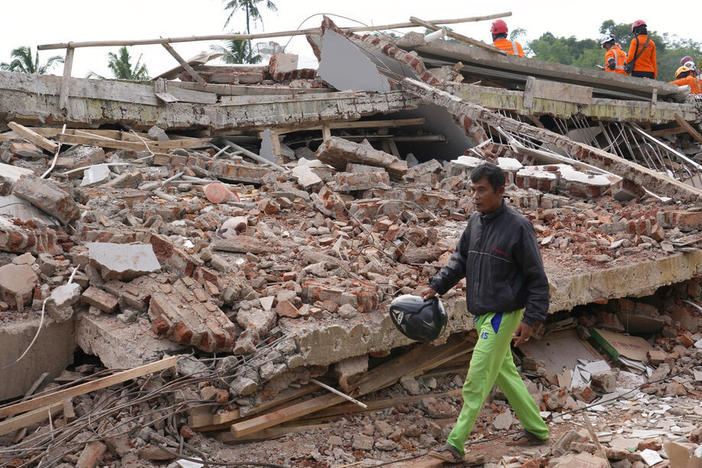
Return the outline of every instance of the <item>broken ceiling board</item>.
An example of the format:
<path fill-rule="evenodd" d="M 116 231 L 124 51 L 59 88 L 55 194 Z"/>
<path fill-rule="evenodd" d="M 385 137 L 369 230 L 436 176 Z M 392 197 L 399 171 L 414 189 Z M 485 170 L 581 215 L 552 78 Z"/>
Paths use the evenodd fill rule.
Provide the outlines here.
<path fill-rule="evenodd" d="M 532 76 L 552 79 L 563 82 L 623 91 L 636 94 L 649 99 L 655 89 L 659 97 L 669 96 L 682 101 L 685 97 L 677 86 L 663 82 L 641 78 L 635 78 L 628 76 L 611 76 L 616 74 L 539 60 L 525 57 L 503 56 L 455 42 L 438 41 L 427 44 L 410 38 L 404 42 L 401 38 L 396 44 L 402 48 L 415 50 L 422 55 L 438 58 L 447 58 L 467 64 L 472 64 L 499 70 L 506 70 Z"/>
<path fill-rule="evenodd" d="M 388 79 L 379 72 L 375 64 L 355 45 L 346 37 L 328 28 L 324 33 L 322 43 L 321 59 L 318 70 L 318 74 L 323 80 L 339 90 L 375 91 L 383 93 L 391 91 Z"/>
<path fill-rule="evenodd" d="M 649 102 L 601 98 L 593 98 L 591 103 L 586 105 L 544 98 L 534 98 L 532 106 L 528 109 L 524 104 L 524 92 L 477 85 L 460 83 L 448 85 L 447 89 L 453 94 L 468 102 L 480 105 L 492 109 L 515 112 L 521 115 L 547 115 L 567 119 L 577 114 L 602 120 L 623 121 L 661 124 L 675 121 L 675 114 L 679 114 L 684 118 L 692 121 L 697 118 L 697 110 L 694 104 L 689 103 L 657 102 L 655 107 L 651 106 Z M 686 131 L 682 129 L 675 133 L 680 133 Z"/>
<path fill-rule="evenodd" d="M 561 373 L 564 369 L 573 370 L 579 359 L 583 359 L 589 361 L 598 361 L 603 359 L 601 355 L 596 351 L 586 342 L 579 339 L 575 330 L 571 329 L 545 335 L 541 340 L 528 342 L 518 348 L 527 356 L 536 360 L 544 362 L 547 370 L 555 375 Z"/>
<path fill-rule="evenodd" d="M 635 336 L 624 335 L 620 333 L 599 329 L 591 329 L 592 338 L 599 344 L 611 355 L 613 359 L 617 359 L 621 356 L 638 361 L 645 362 L 647 359 L 647 354 L 650 348 L 650 344 L 645 339 Z"/>
<path fill-rule="evenodd" d="M 578 104 L 592 104 L 592 88 L 573 84 L 542 80 L 537 79 L 530 75 L 527 79 L 524 95 L 524 103 L 525 107 L 532 108 L 534 98 L 543 98 L 558 101 L 570 102 Z"/>
<path fill-rule="evenodd" d="M 149 105 L 159 105 L 161 101 L 154 95 L 154 87 L 153 83 L 77 78 L 69 78 L 69 100 L 75 98 L 97 99 L 129 103 Z M 58 95 L 61 87 L 61 78 L 53 75 L 33 75 L 13 72 L 0 72 L 0 90 L 11 91 L 18 91 L 43 95 Z M 168 92 L 182 102 L 186 102 L 202 104 L 213 104 L 217 102 L 217 94 L 174 87 L 168 88 Z"/>
<path fill-rule="evenodd" d="M 187 60 L 187 64 L 191 66 L 203 65 L 210 61 L 225 55 L 224 52 L 204 51 Z M 173 80 L 178 74 L 182 72 L 184 68 L 182 64 L 180 65 L 160 74 L 152 79 L 154 81 L 161 79 Z"/>

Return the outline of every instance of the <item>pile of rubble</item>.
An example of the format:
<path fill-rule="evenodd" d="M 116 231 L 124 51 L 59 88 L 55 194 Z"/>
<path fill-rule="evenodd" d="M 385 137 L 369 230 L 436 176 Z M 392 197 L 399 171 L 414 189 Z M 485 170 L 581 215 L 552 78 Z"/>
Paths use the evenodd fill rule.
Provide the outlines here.
<path fill-rule="evenodd" d="M 559 127 L 560 110 L 528 124 L 463 98 L 459 66 L 429 69 L 420 57 L 375 36 L 355 36 L 325 19 L 319 36 L 309 37 L 322 62 L 318 71 L 299 71 L 293 58 L 279 55 L 266 70 L 193 67 L 211 83 L 171 82 L 149 89 L 133 84 L 131 101 L 96 109 L 76 104 L 61 110 L 47 97 L 45 120 L 79 122 L 87 128 L 34 127 L 30 88 L 55 84 L 48 76 L 8 82 L 17 105 L 0 137 L 0 312 L 3 325 L 1 400 L 21 399 L 0 407 L 3 463 L 120 464 L 208 458 L 266 459 L 286 464 L 324 466 L 365 460 L 368 465 L 406 458 L 406 467 L 445 436 L 460 406 L 459 389 L 475 336 L 461 286 L 443 296 L 451 319 L 439 342 L 414 346 L 394 328 L 386 313 L 389 302 L 399 294 L 419 294 L 447 260 L 471 213 L 470 171 L 488 159 L 504 170 L 508 182 L 505 199 L 533 222 L 551 287 L 550 318 L 536 341 L 522 347 L 521 370 L 534 381 L 528 386 L 554 428 L 550 448 L 501 458 L 510 448 L 489 443 L 480 463 L 507 466 L 585 466 L 600 455 L 622 467 L 642 461 L 653 466 L 654 452 L 672 458 L 688 449 L 664 445 L 663 436 L 699 443 L 699 430 L 679 408 L 694 407 L 700 375 L 700 295 L 702 223 L 701 191 L 677 177 L 695 164 L 658 151 L 656 163 L 644 168 L 635 161 L 641 145 L 626 158 L 545 128 L 542 120 Z M 479 423 L 473 442 L 499 439 L 517 423 L 498 394 Z M 651 112 L 697 113 L 694 103 L 660 102 Z M 88 89 L 76 78 L 69 103 L 91 98 L 109 82 Z M 76 346 L 101 363 L 81 363 L 69 372 Z M 571 431 L 574 422 L 589 413 L 597 430 Z M 121 125 L 139 123 L 130 131 L 88 128 L 100 123 Z M 218 444 L 265 439 L 271 444 L 226 448 Z M 546 102 L 554 96 L 524 91 L 519 99 Z M 677 138 L 691 156 L 702 154 L 699 144 Z M 656 85 L 661 97 L 679 98 L 679 91 Z M 616 79 L 612 87 L 636 93 L 639 88 Z M 638 425 L 629 432 L 618 427 L 624 417 Z M 412 46 L 428 56 L 437 44 Z M 373 423 L 359 408 L 384 415 Z M 393 73 L 373 64 L 380 56 Z M 327 422 L 347 414 L 343 426 Z M 671 409 L 671 418 L 649 417 Z"/>

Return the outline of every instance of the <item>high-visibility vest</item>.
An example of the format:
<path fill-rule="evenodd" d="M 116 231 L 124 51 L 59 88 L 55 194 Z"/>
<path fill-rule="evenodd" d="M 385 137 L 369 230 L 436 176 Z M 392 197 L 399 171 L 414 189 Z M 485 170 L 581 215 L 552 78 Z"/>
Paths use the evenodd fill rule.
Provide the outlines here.
<path fill-rule="evenodd" d="M 701 80 L 690 75 L 689 76 L 676 80 L 669 82 L 678 86 L 683 86 L 688 85 L 690 88 L 690 94 L 702 94 L 702 80 Z"/>
<path fill-rule="evenodd" d="M 655 43 L 649 39 L 647 35 L 640 35 L 633 39 L 632 39 L 627 57 L 627 62 L 632 62 L 637 53 L 640 56 L 636 59 L 633 71 L 652 72 L 656 78 L 657 76 L 657 67 Z M 637 39 L 638 37 L 638 48 L 636 47 Z M 647 45 L 644 50 L 645 44 L 649 44 Z"/>
<path fill-rule="evenodd" d="M 510 55 L 524 57 L 524 53 L 521 45 L 516 41 L 510 41 L 504 38 L 499 38 L 494 41 L 493 45 L 498 48 L 505 51 Z"/>
<path fill-rule="evenodd" d="M 625 69 L 624 65 L 626 61 L 626 55 L 624 51 L 616 44 L 606 51 L 605 58 L 605 72 L 614 72 L 622 75 L 626 75 Z M 616 69 L 612 70 L 608 67 L 610 58 L 613 58 L 615 61 L 615 68 Z"/>

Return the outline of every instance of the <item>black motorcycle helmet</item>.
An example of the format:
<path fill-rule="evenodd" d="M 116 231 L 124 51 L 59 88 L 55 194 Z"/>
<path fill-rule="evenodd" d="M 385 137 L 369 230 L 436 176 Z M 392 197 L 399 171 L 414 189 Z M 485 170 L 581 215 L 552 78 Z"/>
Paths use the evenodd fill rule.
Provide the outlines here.
<path fill-rule="evenodd" d="M 428 342 L 437 339 L 445 328 L 447 321 L 447 315 L 443 306 L 438 297 L 433 297 L 425 302 L 421 297 L 412 295 L 401 295 L 393 300 L 390 306 L 389 313 L 391 319 L 400 332 L 412 340 L 423 342 Z"/>

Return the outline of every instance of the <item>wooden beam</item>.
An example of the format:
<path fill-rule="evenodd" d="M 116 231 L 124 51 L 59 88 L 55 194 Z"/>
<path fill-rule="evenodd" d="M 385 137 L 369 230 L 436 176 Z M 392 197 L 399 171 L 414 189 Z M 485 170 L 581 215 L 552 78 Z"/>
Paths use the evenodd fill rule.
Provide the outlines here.
<path fill-rule="evenodd" d="M 388 120 L 376 120 L 354 121 L 330 121 L 324 124 L 318 124 L 306 126 L 302 126 L 276 128 L 278 134 L 290 133 L 299 131 L 320 130 L 325 126 L 331 129 L 348 129 L 371 128 L 381 128 L 407 126 L 418 126 L 426 124 L 426 119 L 423 117 L 419 118 L 396 119 Z"/>
<path fill-rule="evenodd" d="M 429 343 L 417 346 L 410 351 L 399 357 L 381 365 L 368 372 L 361 381 L 356 384 L 352 392 L 352 396 L 361 396 L 395 383 L 404 375 L 418 375 L 427 370 L 437 366 L 448 360 L 452 359 L 457 351 L 462 348 L 464 353 L 470 351 L 466 341 L 459 337 L 451 337 L 446 344 L 435 346 Z M 248 420 L 236 423 L 231 426 L 232 433 L 238 437 L 260 431 L 346 401 L 343 397 L 333 394 L 325 395 L 307 400 Z"/>
<path fill-rule="evenodd" d="M 71 48 L 70 43 L 66 48 L 66 55 L 64 61 L 63 75 L 61 81 L 59 97 L 59 109 L 66 109 L 67 105 L 68 94 L 69 86 L 72 70 L 72 64 L 75 50 L 72 46 Z"/>
<path fill-rule="evenodd" d="M 687 132 L 687 129 L 683 127 L 673 127 L 671 128 L 667 128 L 656 130 L 649 132 L 650 135 L 655 136 L 662 136 L 678 134 Z"/>
<path fill-rule="evenodd" d="M 255 34 L 233 34 L 198 36 L 193 36 L 126 41 L 118 40 L 75 42 L 37 45 L 37 50 L 43 50 L 62 49 L 67 48 L 129 46 L 155 44 L 226 40 L 247 40 L 315 34 L 320 33 L 320 28 L 303 29 Z M 431 20 L 433 24 L 454 24 L 487 20 L 511 16 L 512 12 L 504 12 L 495 14 L 471 17 Z M 416 27 L 416 23 L 398 23 L 373 26 L 364 26 L 341 28 L 345 31 L 353 32 L 364 31 L 375 31 L 392 29 Z"/>
<path fill-rule="evenodd" d="M 504 55 L 508 55 L 507 52 L 493 46 L 460 34 L 446 30 L 446 34 L 447 36 L 462 42 L 473 45 L 492 52 Z M 434 31 L 442 29 L 434 23 L 425 21 L 415 17 L 410 17 L 410 22 Z"/>
<path fill-rule="evenodd" d="M 63 408 L 63 400 L 104 388 L 149 374 L 171 368 L 176 368 L 178 356 L 171 356 L 161 360 L 117 373 L 89 382 L 37 397 L 32 399 L 2 407 L 0 407 L 0 417 L 6 417 L 28 411 L 57 403 L 59 407 Z"/>
<path fill-rule="evenodd" d="M 186 71 L 189 75 L 199 83 L 204 85 L 206 83 L 204 79 L 195 71 L 189 63 L 180 56 L 170 44 L 164 42 L 162 45 L 181 65 Z"/>
<path fill-rule="evenodd" d="M 702 135 L 690 124 L 677 113 L 673 115 L 675 119 L 697 142 L 702 143 Z"/>
<path fill-rule="evenodd" d="M 38 408 L 21 415 L 0 422 L 0 436 L 5 435 L 17 430 L 25 428 L 29 426 L 43 421 L 49 418 L 49 413 L 51 413 L 52 417 L 62 411 L 64 406 L 62 401 L 47 406 Z"/>
<path fill-rule="evenodd" d="M 8 122 L 8 127 L 23 138 L 48 151 L 53 154 L 58 150 L 59 146 L 58 144 L 44 137 L 30 129 L 14 122 Z"/>
<path fill-rule="evenodd" d="M 163 141 L 156 141 L 146 140 L 146 144 L 140 141 L 129 141 L 117 140 L 99 135 L 90 136 L 89 132 L 81 131 L 84 135 L 77 135 L 69 133 L 62 133 L 57 136 L 60 142 L 71 144 L 82 144 L 102 147 L 107 148 L 140 151 L 146 151 L 147 147 L 153 151 L 164 151 L 169 149 L 198 147 L 207 145 L 212 140 L 209 138 L 193 138 Z"/>

